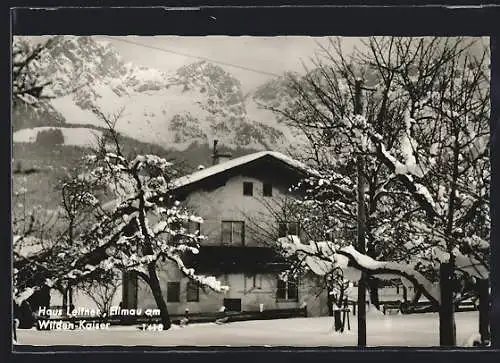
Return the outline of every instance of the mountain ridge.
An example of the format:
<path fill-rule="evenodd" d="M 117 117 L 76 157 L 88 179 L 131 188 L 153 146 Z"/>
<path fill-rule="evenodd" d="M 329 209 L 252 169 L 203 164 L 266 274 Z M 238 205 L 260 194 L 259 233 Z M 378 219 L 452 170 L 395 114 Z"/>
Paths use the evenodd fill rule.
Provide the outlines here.
<path fill-rule="evenodd" d="M 125 62 L 109 43 L 97 41 L 91 37 L 67 36 L 56 36 L 36 67 L 43 79 L 53 81 L 44 92 L 53 99 L 41 102 L 36 108 L 19 103 L 12 111 L 13 145 L 13 164 L 20 169 L 32 169 L 42 171 L 26 176 L 14 174 L 13 189 L 26 185 L 31 192 L 25 198 L 25 205 L 55 208 L 60 197 L 55 190 L 60 178 L 79 165 L 79 160 L 95 146 L 96 137 L 106 133 L 106 126 L 92 110 L 96 108 L 110 116 L 122 110 L 116 126 L 126 150 L 132 154 L 153 153 L 182 165 L 183 173 L 193 172 L 201 165 L 211 165 L 212 142 L 217 138 L 220 151 L 228 151 L 235 157 L 262 150 L 272 150 L 286 152 L 289 147 L 296 150 L 299 140 L 274 113 L 259 104 L 274 106 L 288 101 L 282 88 L 287 86 L 283 79 L 277 79 L 261 86 L 258 92 L 243 93 L 240 81 L 220 67 L 205 61 L 199 61 L 184 65 L 174 72 L 165 72 Z"/>
<path fill-rule="evenodd" d="M 257 103 L 262 100 L 265 104 L 268 99 L 261 99 L 255 94 L 243 94 L 240 81 L 220 67 L 206 61 L 199 61 L 180 67 L 177 71 L 169 73 L 125 62 L 109 43 L 95 40 L 91 37 L 57 36 L 39 64 L 41 75 L 52 80 L 47 92 L 55 97 L 31 115 L 27 112 L 14 115 L 14 130 L 36 126 L 65 126 L 70 125 L 103 127 L 104 123 L 91 110 L 96 108 L 111 116 L 121 111 L 121 116 L 115 125 L 118 131 L 139 141 L 159 145 L 165 148 L 181 151 L 193 144 L 210 144 L 216 139 L 228 149 L 262 150 L 267 149 L 282 151 L 287 147 L 294 136 L 289 133 L 286 126 L 279 122 L 271 112 L 265 112 Z"/>

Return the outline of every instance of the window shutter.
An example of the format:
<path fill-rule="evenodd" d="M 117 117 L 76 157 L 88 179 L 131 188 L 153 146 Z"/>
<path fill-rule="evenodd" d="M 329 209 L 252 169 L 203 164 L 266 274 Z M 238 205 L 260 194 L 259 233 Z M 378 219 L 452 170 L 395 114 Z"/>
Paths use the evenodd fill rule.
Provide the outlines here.
<path fill-rule="evenodd" d="M 180 282 L 168 282 L 167 285 L 167 302 L 180 302 Z"/>
<path fill-rule="evenodd" d="M 244 223 L 242 222 L 233 222 L 232 225 L 232 240 L 234 245 L 244 245 Z"/>
<path fill-rule="evenodd" d="M 279 222 L 278 227 L 278 237 L 286 237 L 287 233 L 287 224 L 284 222 Z"/>
<path fill-rule="evenodd" d="M 286 282 L 281 279 L 278 279 L 277 284 L 277 299 L 286 299 Z"/>
<path fill-rule="evenodd" d="M 243 195 L 250 196 L 254 195 L 253 194 L 253 183 L 251 182 L 243 182 Z"/>
<path fill-rule="evenodd" d="M 288 300 L 292 300 L 297 301 L 298 299 L 298 288 L 297 281 L 293 279 L 289 279 L 287 283 L 287 295 Z"/>
<path fill-rule="evenodd" d="M 263 186 L 263 195 L 266 196 L 272 196 L 272 184 L 266 183 L 264 183 Z"/>
<path fill-rule="evenodd" d="M 293 235 L 299 235 L 299 226 L 298 222 L 291 222 L 289 223 L 288 224 L 288 234 Z"/>
<path fill-rule="evenodd" d="M 222 245 L 230 245 L 232 241 L 232 223 L 230 222 L 222 222 Z"/>
<path fill-rule="evenodd" d="M 199 284 L 195 281 L 189 280 L 187 284 L 187 301 L 190 302 L 198 302 L 199 300 Z"/>

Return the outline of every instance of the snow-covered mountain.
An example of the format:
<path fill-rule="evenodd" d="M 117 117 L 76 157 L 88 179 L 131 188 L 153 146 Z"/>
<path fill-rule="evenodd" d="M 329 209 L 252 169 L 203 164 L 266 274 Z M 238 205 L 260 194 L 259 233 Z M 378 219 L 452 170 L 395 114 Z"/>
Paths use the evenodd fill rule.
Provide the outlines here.
<path fill-rule="evenodd" d="M 248 117 L 254 120 L 272 120 L 273 127 L 277 129 L 283 134 L 289 145 L 293 145 L 294 149 L 306 144 L 307 141 L 297 128 L 293 128 L 288 125 L 285 117 L 271 110 L 272 108 L 279 109 L 284 109 L 286 106 L 294 101 L 290 87 L 290 77 L 300 77 L 296 74 L 285 72 L 283 76 L 274 78 L 263 84 L 246 97 L 245 104 Z"/>
<path fill-rule="evenodd" d="M 213 139 L 218 139 L 226 148 L 255 150 L 270 149 L 282 151 L 301 140 L 272 112 L 261 108 L 261 104 L 272 105 L 283 101 L 285 83 L 283 78 L 278 78 L 263 85 L 249 95 L 244 96 L 239 81 L 219 66 L 203 61 L 187 65 L 169 74 L 153 69 L 125 63 L 111 45 L 86 36 L 58 36 L 51 44 L 48 54 L 40 61 L 40 72 L 53 82 L 46 91 L 57 96 L 47 105 L 35 111 L 15 110 L 14 115 L 14 141 L 36 140 L 37 130 L 44 130 L 46 126 L 59 127 L 98 128 L 106 126 L 91 110 L 96 107 L 110 116 L 121 112 L 116 125 L 118 131 L 139 141 L 158 145 L 166 149 L 182 151 L 196 145 L 210 145 Z M 94 132 L 81 133 L 93 138 Z M 78 140 L 80 146 L 86 143 Z"/>

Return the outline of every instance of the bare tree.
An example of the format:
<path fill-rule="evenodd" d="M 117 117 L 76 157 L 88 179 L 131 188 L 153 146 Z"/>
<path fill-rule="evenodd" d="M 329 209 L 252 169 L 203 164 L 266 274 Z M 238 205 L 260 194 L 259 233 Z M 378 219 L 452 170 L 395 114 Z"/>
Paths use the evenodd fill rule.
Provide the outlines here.
<path fill-rule="evenodd" d="M 122 283 L 121 275 L 115 271 L 108 271 L 107 273 L 103 273 L 99 278 L 81 283 L 78 287 L 80 291 L 83 291 L 86 295 L 92 299 L 101 313 L 101 317 L 106 320 L 109 316 L 109 312 L 116 294 Z"/>
<path fill-rule="evenodd" d="M 57 215 L 56 211 L 48 211 L 36 206 L 32 207 L 27 205 L 26 196 L 30 191 L 26 189 L 23 185 L 17 185 L 13 192 L 12 226 L 13 230 L 13 239 L 12 243 L 13 259 L 13 277 L 14 301 L 19 305 L 31 296 L 34 291 L 31 287 L 35 285 L 43 285 L 46 276 L 51 267 L 42 264 L 43 256 L 50 254 L 54 247 L 53 241 L 51 237 L 56 229 Z"/>
<path fill-rule="evenodd" d="M 320 193 L 330 191 L 330 197 L 315 199 L 328 207 L 337 227 L 349 227 L 355 221 L 348 216 L 357 208 L 352 192 L 355 155 L 362 154 L 366 157 L 368 255 L 375 259 L 399 259 L 404 255 L 408 256 L 407 263 L 416 262 L 418 269 L 432 281 L 439 279 L 438 268 L 445 261 L 452 266 L 444 280 L 451 281 L 469 273 L 455 263 L 458 255 L 465 254 L 483 271 L 489 267 L 484 256 L 488 253 L 489 213 L 489 160 L 488 156 L 489 118 L 489 82 L 487 49 L 475 55 L 471 50 L 474 42 L 459 38 L 372 38 L 366 40 L 363 48 L 355 50 L 350 56 L 343 53 L 341 40 L 333 40 L 316 61 L 316 67 L 302 79 L 294 78 L 290 82 L 293 97 L 288 104 L 275 110 L 293 125 L 307 132 L 318 168 L 323 175 L 308 187 Z M 357 79 L 364 79 L 365 90 L 364 115 L 354 116 L 354 86 Z M 445 330 L 453 331 L 451 300 L 439 303 L 441 311 L 451 311 L 440 321 Z M 444 344 L 453 344 L 453 337 Z"/>
<path fill-rule="evenodd" d="M 44 90 L 51 82 L 40 74 L 39 63 L 41 59 L 53 40 L 52 37 L 47 40 L 36 45 L 33 45 L 28 41 L 20 37 L 14 37 L 12 49 L 12 94 L 14 106 L 19 102 L 31 105 L 36 105 L 40 99 L 50 98 L 48 95 L 44 94 Z"/>
<path fill-rule="evenodd" d="M 62 231 L 58 237 L 59 242 L 72 248 L 84 248 L 81 236 L 90 225 L 95 221 L 96 209 L 100 208 L 99 201 L 96 196 L 104 187 L 99 180 L 89 180 L 84 177 L 85 174 L 81 167 L 71 171 L 64 176 L 56 187 L 60 192 L 61 199 L 60 208 L 60 215 Z M 71 279 L 60 283 L 55 286 L 63 296 L 63 306 L 73 306 L 73 288 Z"/>
<path fill-rule="evenodd" d="M 57 96 L 62 96 L 73 93 L 87 84 L 87 83 L 78 82 L 80 73 L 73 75 L 75 80 L 73 86 L 63 94 L 59 91 L 55 92 L 51 87 L 53 83 L 52 74 L 47 72 L 45 64 L 51 51 L 61 38 L 61 36 L 51 36 L 38 42 L 34 42 L 22 36 L 14 36 L 12 42 L 11 65 L 12 95 L 12 106 L 15 108 L 20 105 L 31 107 L 37 107 L 43 104 L 46 105 L 45 101 L 55 98 Z"/>

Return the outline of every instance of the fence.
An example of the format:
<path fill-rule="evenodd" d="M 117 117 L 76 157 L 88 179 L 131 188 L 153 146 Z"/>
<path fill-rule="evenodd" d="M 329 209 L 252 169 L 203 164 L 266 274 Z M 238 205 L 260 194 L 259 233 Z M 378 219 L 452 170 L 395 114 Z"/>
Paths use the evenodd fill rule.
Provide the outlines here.
<path fill-rule="evenodd" d="M 420 301 L 409 306 L 410 304 L 399 301 L 382 301 L 380 305 L 384 314 L 391 310 L 397 310 L 404 314 L 413 314 L 434 312 L 438 312 L 438 308 L 427 301 Z M 454 312 L 463 312 L 474 311 L 478 310 L 478 305 L 472 301 L 466 300 L 455 303 Z"/>

